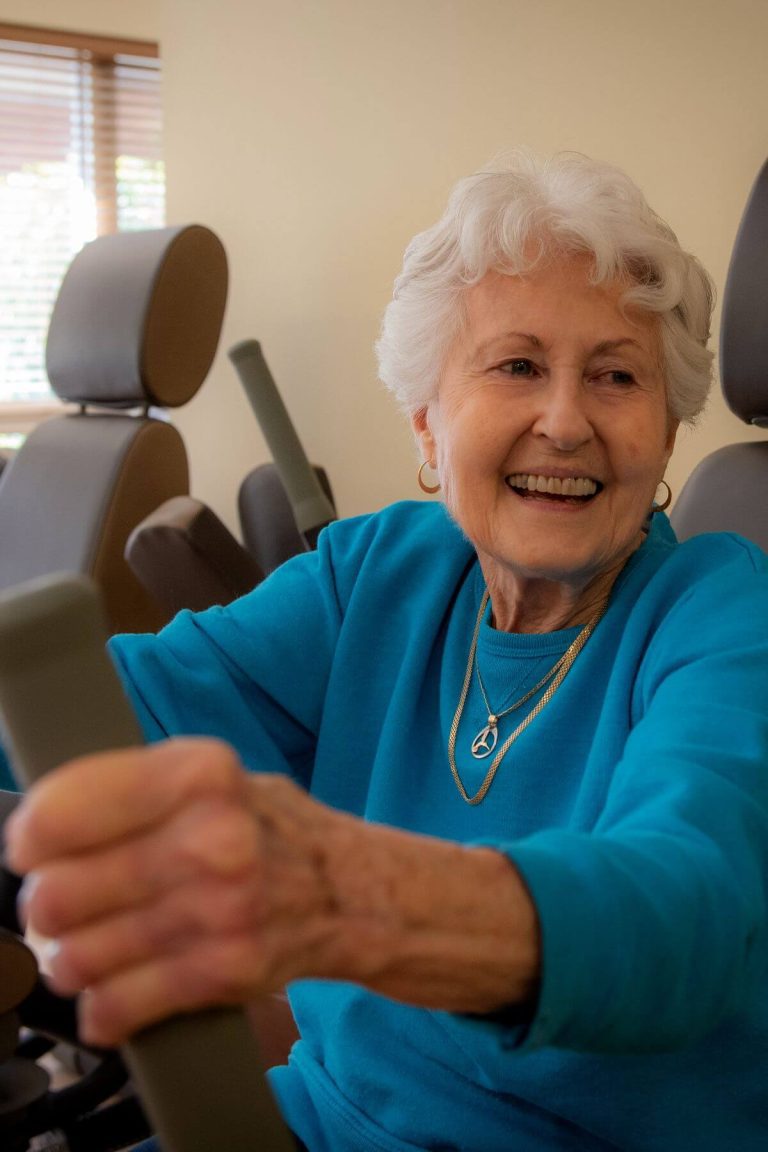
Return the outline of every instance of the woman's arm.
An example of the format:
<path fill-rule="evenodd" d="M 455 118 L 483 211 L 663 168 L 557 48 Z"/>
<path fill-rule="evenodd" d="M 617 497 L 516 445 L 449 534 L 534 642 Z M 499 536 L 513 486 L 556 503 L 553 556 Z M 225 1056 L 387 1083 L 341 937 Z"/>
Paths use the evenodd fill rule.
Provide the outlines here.
<path fill-rule="evenodd" d="M 481 1014 L 535 997 L 539 970 L 538 932 L 534 907 L 518 874 L 505 857 L 491 849 L 465 847 L 364 822 L 319 804 L 284 777 L 247 776 L 229 747 L 203 740 L 170 742 L 150 748 L 89 757 L 63 767 L 38 784 L 6 830 L 10 866 L 30 874 L 25 886 L 24 912 L 35 931 L 54 940 L 45 961 L 59 992 L 88 991 L 80 1000 L 83 1038 L 97 1044 L 114 1044 L 156 1019 L 212 1003 L 244 1002 L 306 976 L 357 982 L 383 994 L 422 1006 Z M 97 822 L 89 799 L 97 788 L 101 797 Z"/>
<path fill-rule="evenodd" d="M 721 1026 L 762 1009 L 768 961 L 768 582 L 764 558 L 755 563 L 745 550 L 742 558 L 697 584 L 692 560 L 690 589 L 665 601 L 663 618 L 648 642 L 628 700 L 632 728 L 609 778 L 596 823 L 589 829 L 548 827 L 505 847 L 529 887 L 539 915 L 544 965 L 536 1016 L 524 1038 L 527 1047 L 552 1046 L 583 1051 L 633 1053 L 676 1050 L 697 1043 Z"/>

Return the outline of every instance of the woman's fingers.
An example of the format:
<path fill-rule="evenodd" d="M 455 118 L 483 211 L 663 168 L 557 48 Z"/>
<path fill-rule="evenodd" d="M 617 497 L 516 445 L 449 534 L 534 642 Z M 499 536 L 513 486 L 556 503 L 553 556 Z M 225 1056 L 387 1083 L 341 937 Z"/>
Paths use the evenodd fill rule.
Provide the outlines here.
<path fill-rule="evenodd" d="M 85 1042 L 112 1047 L 149 1025 L 181 1012 L 187 1013 L 215 1005 L 242 1004 L 283 989 L 287 983 L 311 971 L 318 979 L 324 976 L 321 958 L 327 948 L 328 924 L 313 920 L 297 933 L 295 923 L 270 924 L 257 933 L 227 934 L 189 940 L 188 946 L 180 945 L 176 951 L 125 967 L 116 968 L 113 974 L 89 985 L 79 1002 L 80 1032 Z"/>
<path fill-rule="evenodd" d="M 194 740 L 96 755 L 67 764 L 36 785 L 7 830 L 9 865 L 21 872 L 32 869 L 25 886 L 24 909 L 30 928 L 53 943 L 45 962 L 56 990 L 69 994 L 86 989 L 82 1010 L 86 1040 L 109 1045 L 165 1016 L 213 1004 L 245 1001 L 303 976 L 339 977 L 339 905 L 327 862 L 337 823 L 349 824 L 283 777 L 246 775 L 232 750 L 214 741 Z"/>
<path fill-rule="evenodd" d="M 149 832 L 102 847 L 42 864 L 25 880 L 21 896 L 23 917 L 32 929 L 45 936 L 57 936 L 124 909 L 145 907 L 163 898 L 166 892 L 182 889 L 185 884 L 199 885 L 211 878 L 248 878 L 252 883 L 258 875 L 260 854 L 258 829 L 250 813 L 240 803 L 217 796 L 196 799 Z"/>
<path fill-rule="evenodd" d="M 60 767 L 39 781 L 5 824 L 6 856 L 11 869 L 24 874 L 48 860 L 72 853 L 79 853 L 137 834 L 159 824 L 197 796 L 243 796 L 247 783 L 234 751 L 222 743 L 206 740 L 174 740 L 140 749 L 126 749 L 87 756 Z"/>
<path fill-rule="evenodd" d="M 56 991 L 62 994 L 73 994 L 89 986 L 107 979 L 117 971 L 146 964 L 153 959 L 190 951 L 212 939 L 218 941 L 249 934 L 257 937 L 264 918 L 260 888 L 257 882 L 237 886 L 216 881 L 207 881 L 168 893 L 156 903 L 127 910 L 119 914 L 100 919 L 60 936 L 46 952 L 46 972 Z"/>
<path fill-rule="evenodd" d="M 251 997 L 254 984 L 250 976 L 259 965 L 252 938 L 246 937 L 214 942 L 122 970 L 101 983 L 89 986 L 78 1005 L 80 1035 L 85 1042 L 105 1046 L 117 1045 L 147 1026 L 182 1012 L 186 1013 L 215 1005 L 244 1003 Z"/>
<path fill-rule="evenodd" d="M 247 811 L 232 807 L 214 814 L 202 807 L 194 824 L 187 811 L 175 823 L 184 825 L 189 850 L 170 848 L 179 835 L 173 823 L 151 837 L 151 845 L 120 846 L 112 853 L 101 853 L 101 862 L 80 859 L 44 867 L 28 901 L 29 922 L 39 934 L 56 938 L 56 949 L 46 957 L 46 967 L 58 991 L 69 994 L 109 976 L 116 970 L 232 936 L 250 935 L 263 954 L 268 969 L 289 966 L 293 976 L 298 958 L 311 962 L 318 937 L 333 920 L 335 910 L 321 869 L 294 838 L 287 841 L 263 829 Z M 196 846 L 205 841 L 206 852 L 215 851 L 215 842 L 224 842 L 230 862 L 240 867 L 223 870 L 220 858 L 214 867 L 198 866 Z M 118 890 L 119 877 L 140 874 L 133 898 L 119 894 L 132 886 L 127 882 Z M 253 981 L 259 983 L 262 974 L 254 972 Z"/>

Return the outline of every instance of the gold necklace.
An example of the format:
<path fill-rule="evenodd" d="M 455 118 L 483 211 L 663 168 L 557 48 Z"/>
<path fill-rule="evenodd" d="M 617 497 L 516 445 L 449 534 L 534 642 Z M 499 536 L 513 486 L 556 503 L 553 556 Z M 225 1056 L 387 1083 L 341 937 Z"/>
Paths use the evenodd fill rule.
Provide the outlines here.
<path fill-rule="evenodd" d="M 544 686 L 547 681 L 551 681 L 543 695 L 506 740 L 494 758 L 480 787 L 474 796 L 469 796 L 460 777 L 455 760 L 455 747 L 458 730 L 469 690 L 482 620 L 490 595 L 487 589 L 482 599 L 475 626 L 460 698 L 450 729 L 448 747 L 450 769 L 461 797 L 468 804 L 474 806 L 482 802 L 491 786 L 502 760 L 513 743 L 550 701 L 561 684 L 604 613 L 608 601 L 603 603 L 595 614 L 584 626 L 563 655 L 538 684 L 501 714 L 492 714 L 482 684 L 479 679 L 484 701 L 489 712 L 488 725 L 480 731 L 473 742 L 473 749 L 484 736 L 487 743 L 491 729 L 496 729 L 498 719 L 522 705 Z M 492 744 L 485 756 L 495 749 L 497 734 L 495 730 Z"/>

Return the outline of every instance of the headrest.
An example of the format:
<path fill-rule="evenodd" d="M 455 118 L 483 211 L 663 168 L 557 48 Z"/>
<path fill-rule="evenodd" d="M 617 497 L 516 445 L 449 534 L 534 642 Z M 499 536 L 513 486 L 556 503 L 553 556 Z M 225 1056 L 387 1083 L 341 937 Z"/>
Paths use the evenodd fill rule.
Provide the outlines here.
<path fill-rule="evenodd" d="M 103 236 L 87 244 L 75 257 L 63 280 L 50 321 L 46 353 L 47 374 L 54 392 L 65 401 L 121 407 L 149 404 L 164 407 L 180 406 L 190 400 L 205 379 L 215 354 L 224 312 L 228 279 L 226 254 L 218 236 L 203 226 L 191 225 Z"/>
<path fill-rule="evenodd" d="M 768 428 L 768 160 L 756 178 L 739 227 L 729 267 L 723 299 L 720 344 L 720 368 L 723 393 L 730 408 L 744 421 Z"/>

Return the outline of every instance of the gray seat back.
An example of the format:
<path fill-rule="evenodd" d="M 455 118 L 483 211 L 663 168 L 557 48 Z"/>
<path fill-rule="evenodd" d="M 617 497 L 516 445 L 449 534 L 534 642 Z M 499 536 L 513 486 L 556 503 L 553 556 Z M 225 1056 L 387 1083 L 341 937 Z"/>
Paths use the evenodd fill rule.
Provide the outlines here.
<path fill-rule="evenodd" d="M 298 528 L 291 504 L 277 467 L 273 462 L 255 467 L 242 481 L 238 494 L 238 510 L 243 539 L 248 550 L 264 572 L 268 574 L 290 557 L 306 550 L 307 545 Z M 313 465 L 319 484 L 333 506 L 334 500 L 330 482 L 324 467 Z"/>
<path fill-rule="evenodd" d="M 747 424 L 768 428 L 768 160 L 758 175 L 745 208 L 733 250 L 724 293 L 720 338 L 720 371 L 723 394 L 730 408 Z M 764 442 L 747 442 L 720 449 L 703 460 L 692 473 L 672 510 L 671 521 L 680 540 L 707 531 L 736 530 L 768 551 L 768 439 Z"/>
<path fill-rule="evenodd" d="M 101 588 L 112 631 L 154 630 L 166 621 L 169 613 L 157 604 L 132 573 L 122 554 L 131 529 L 163 501 L 189 491 L 188 461 L 180 434 L 168 420 L 150 415 L 149 406 L 171 407 L 186 403 L 199 388 L 207 374 L 218 342 L 227 291 L 227 263 L 221 243 L 208 229 L 195 225 L 102 237 L 87 245 L 74 259 L 64 279 L 51 318 L 47 346 L 47 368 L 52 388 L 61 399 L 79 404 L 81 411 L 44 421 L 29 436 L 4 474 L 0 491 L 0 589 L 53 572 L 75 572 L 91 576 Z"/>

